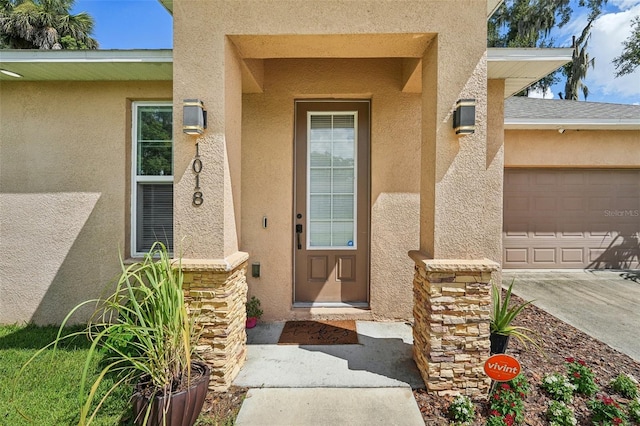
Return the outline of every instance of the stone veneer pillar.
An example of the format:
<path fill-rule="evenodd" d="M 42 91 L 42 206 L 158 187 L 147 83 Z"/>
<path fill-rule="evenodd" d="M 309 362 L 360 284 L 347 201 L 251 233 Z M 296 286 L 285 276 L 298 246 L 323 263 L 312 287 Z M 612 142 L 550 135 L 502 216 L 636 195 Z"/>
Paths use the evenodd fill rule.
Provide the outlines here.
<path fill-rule="evenodd" d="M 438 260 L 430 259 L 420 252 L 412 250 L 409 254 L 416 263 L 414 281 L 414 307 L 413 348 L 414 358 L 429 393 L 440 395 L 457 395 L 461 394 L 470 396 L 487 394 L 492 381 L 484 374 L 483 365 L 489 355 L 490 345 L 491 272 L 499 270 L 499 264 L 489 260 Z"/>
<path fill-rule="evenodd" d="M 183 259 L 184 283 L 185 298 L 190 314 L 195 315 L 195 323 L 201 334 L 196 350 L 210 366 L 212 370 L 209 388 L 216 391 L 226 391 L 246 360 L 246 331 L 245 327 L 247 291 L 246 273 L 248 253 L 239 252 L 222 260 L 195 260 Z"/>

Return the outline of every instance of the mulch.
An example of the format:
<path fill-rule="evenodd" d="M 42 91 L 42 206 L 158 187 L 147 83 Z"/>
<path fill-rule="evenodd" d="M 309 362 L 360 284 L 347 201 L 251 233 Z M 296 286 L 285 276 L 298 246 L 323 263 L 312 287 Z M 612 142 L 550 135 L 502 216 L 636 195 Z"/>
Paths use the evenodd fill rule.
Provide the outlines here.
<path fill-rule="evenodd" d="M 525 425 L 549 425 L 545 417 L 549 399 L 540 388 L 544 376 L 556 372 L 565 374 L 565 358 L 571 357 L 582 360 L 592 369 L 601 392 L 612 394 L 609 384 L 620 372 L 632 375 L 640 380 L 640 363 L 606 345 L 533 305 L 529 305 L 518 317 L 515 323 L 535 331 L 543 340 L 543 355 L 530 345 L 527 349 L 516 339 L 511 339 L 507 353 L 518 359 L 531 387 L 531 391 L 525 401 Z M 449 425 L 445 412 L 453 398 L 435 397 L 427 394 L 423 389 L 413 391 L 426 425 Z M 576 395 L 572 404 L 578 425 L 590 425 L 589 411 L 585 403 L 590 399 Z M 484 400 L 476 400 L 477 419 L 474 425 L 484 425 L 488 414 Z M 523 303 L 522 299 L 512 295 L 512 303 Z"/>

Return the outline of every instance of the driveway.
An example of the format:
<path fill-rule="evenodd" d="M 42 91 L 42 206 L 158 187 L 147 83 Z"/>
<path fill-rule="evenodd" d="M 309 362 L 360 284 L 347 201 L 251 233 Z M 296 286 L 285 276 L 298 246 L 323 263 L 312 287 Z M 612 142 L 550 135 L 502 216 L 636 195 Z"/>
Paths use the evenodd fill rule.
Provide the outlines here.
<path fill-rule="evenodd" d="M 539 271 L 503 270 L 503 286 L 508 286 L 514 278 L 516 280 L 512 292 L 526 300 L 534 300 L 533 304 L 623 353 L 640 362 L 640 271 L 590 271 L 586 270 L 566 271 Z"/>

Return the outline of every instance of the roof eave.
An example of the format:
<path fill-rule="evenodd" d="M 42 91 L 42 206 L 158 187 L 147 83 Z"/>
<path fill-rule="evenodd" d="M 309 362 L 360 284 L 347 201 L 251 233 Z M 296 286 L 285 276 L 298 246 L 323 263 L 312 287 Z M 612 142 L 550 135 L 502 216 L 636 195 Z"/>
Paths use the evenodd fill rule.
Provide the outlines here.
<path fill-rule="evenodd" d="M 505 80 L 505 98 L 520 92 L 572 60 L 572 48 L 487 48 L 487 55 L 488 60 L 487 71 L 488 79 Z"/>
<path fill-rule="evenodd" d="M 554 119 L 505 119 L 504 130 L 598 130 L 640 130 L 640 119 L 568 119 L 564 120 Z"/>

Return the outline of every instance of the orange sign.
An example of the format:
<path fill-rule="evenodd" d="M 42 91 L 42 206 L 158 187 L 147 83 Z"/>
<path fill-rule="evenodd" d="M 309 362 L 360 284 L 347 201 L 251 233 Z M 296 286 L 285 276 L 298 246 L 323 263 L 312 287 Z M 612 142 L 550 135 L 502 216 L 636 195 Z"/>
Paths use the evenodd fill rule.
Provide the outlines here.
<path fill-rule="evenodd" d="M 512 380 L 520 373 L 521 367 L 519 362 L 514 357 L 503 354 L 497 354 L 488 358 L 484 365 L 484 372 L 492 379 L 499 382 L 503 382 Z"/>

